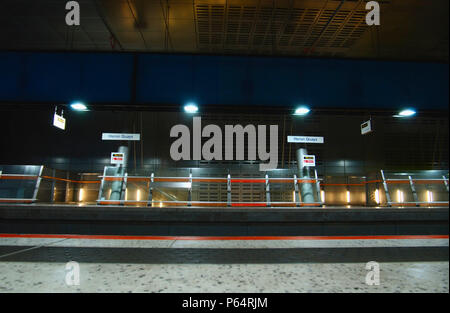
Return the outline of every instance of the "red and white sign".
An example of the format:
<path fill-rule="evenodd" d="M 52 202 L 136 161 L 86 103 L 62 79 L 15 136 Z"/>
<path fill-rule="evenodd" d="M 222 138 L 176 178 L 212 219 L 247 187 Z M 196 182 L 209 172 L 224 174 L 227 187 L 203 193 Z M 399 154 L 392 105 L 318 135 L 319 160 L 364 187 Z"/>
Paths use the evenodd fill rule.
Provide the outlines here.
<path fill-rule="evenodd" d="M 114 152 L 112 152 L 111 155 L 111 164 L 124 164 L 124 157 L 125 159 L 124 153 Z"/>
<path fill-rule="evenodd" d="M 303 155 L 303 161 L 302 159 L 303 165 L 304 166 L 316 167 L 315 166 L 315 156 L 313 155 Z"/>

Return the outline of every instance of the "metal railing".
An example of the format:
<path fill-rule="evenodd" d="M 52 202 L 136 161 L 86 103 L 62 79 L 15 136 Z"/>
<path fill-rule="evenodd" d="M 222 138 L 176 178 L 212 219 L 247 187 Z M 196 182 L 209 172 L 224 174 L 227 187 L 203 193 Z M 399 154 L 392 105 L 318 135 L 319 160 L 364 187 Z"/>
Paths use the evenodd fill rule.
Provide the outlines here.
<path fill-rule="evenodd" d="M 310 183 L 316 185 L 316 195 L 317 199 L 321 200 L 320 189 L 320 180 L 317 176 L 317 172 L 315 170 L 315 178 L 301 179 L 296 176 L 286 178 L 270 177 L 266 174 L 264 178 L 258 177 L 254 178 L 244 177 L 233 177 L 229 174 L 225 177 L 193 177 L 191 173 L 188 177 L 157 177 L 152 172 L 150 176 L 130 176 L 126 173 L 122 176 L 100 176 L 101 180 L 97 204 L 102 205 L 108 205 L 144 204 L 148 206 L 162 205 L 173 206 L 206 206 L 229 207 L 254 207 L 287 206 L 322 206 L 324 202 L 320 201 L 309 202 L 307 203 L 301 201 L 301 197 L 298 185 L 301 183 Z M 206 201 L 192 200 L 192 183 L 222 183 L 227 185 L 227 201 Z M 264 184 L 265 201 L 240 202 L 232 201 L 232 185 L 241 183 L 250 184 Z M 186 187 L 188 192 L 187 200 L 157 200 L 153 199 L 153 192 L 158 189 L 158 183 L 187 183 Z M 275 183 L 292 184 L 294 194 L 293 201 L 271 201 L 271 184 Z M 148 190 L 148 200 L 129 200 L 125 199 L 125 191 L 129 182 L 146 182 Z M 107 200 L 103 198 L 105 182 L 110 181 L 120 181 L 122 184 L 121 188 L 120 199 L 116 200 Z"/>
<path fill-rule="evenodd" d="M 0 198 L 0 203 L 33 203 L 37 200 L 37 196 L 40 185 L 42 178 L 42 174 L 44 166 L 40 166 L 39 170 L 37 175 L 23 174 L 4 174 L 0 171 L 0 180 L 7 180 L 18 181 L 27 180 L 36 181 L 33 187 L 32 196 L 31 198 L 8 198 L 4 197 Z"/>
<path fill-rule="evenodd" d="M 380 170 L 381 174 L 382 182 L 386 198 L 387 206 L 420 206 L 421 204 L 432 205 L 448 205 L 450 201 L 434 201 L 431 193 L 427 190 L 427 194 L 432 196 L 425 201 L 420 201 L 418 195 L 416 188 L 418 184 L 444 184 L 448 194 L 449 190 L 448 178 L 443 175 L 442 178 L 412 178 L 412 175 L 403 175 L 408 177 L 405 179 L 387 178 L 383 170 Z M 397 197 L 397 201 L 392 201 L 391 191 L 388 186 L 393 184 L 404 184 L 408 185 L 412 195 L 413 201 L 405 201 L 403 191 L 398 189 L 397 191 L 398 195 Z"/>
<path fill-rule="evenodd" d="M 121 176 L 114 176 L 113 171 L 108 171 L 106 166 L 103 175 L 88 173 L 95 176 L 92 180 L 80 178 L 69 179 L 69 174 L 64 172 L 55 174 L 55 170 L 39 166 L 0 166 L 0 203 L 16 203 L 55 202 L 55 194 L 58 189 L 58 202 L 73 203 L 109 205 L 169 206 L 249 207 L 292 207 L 337 205 L 382 206 L 394 207 L 413 206 L 447 206 L 449 189 L 448 171 L 419 171 L 412 173 L 387 173 L 382 170 L 367 177 L 362 177 L 357 181 L 345 181 L 340 177 L 327 177 L 327 181 L 318 178 L 317 171 L 314 171 L 314 178 L 302 179 L 291 173 L 273 173 L 273 175 L 288 176 L 292 177 L 271 177 L 271 173 L 260 177 L 242 177 L 229 174 L 225 176 L 205 177 L 199 172 L 195 177 L 190 169 L 183 169 L 184 175 L 168 174 L 167 169 L 162 169 L 160 177 L 155 174 L 130 176 L 127 172 Z M 313 184 L 314 202 L 303 202 L 300 192 L 300 183 Z M 106 196 L 108 187 L 112 182 L 120 182 L 119 196 L 113 198 Z M 352 195 L 352 199 L 342 200 L 345 194 Z M 137 189 L 140 193 L 141 197 L 133 197 Z"/>

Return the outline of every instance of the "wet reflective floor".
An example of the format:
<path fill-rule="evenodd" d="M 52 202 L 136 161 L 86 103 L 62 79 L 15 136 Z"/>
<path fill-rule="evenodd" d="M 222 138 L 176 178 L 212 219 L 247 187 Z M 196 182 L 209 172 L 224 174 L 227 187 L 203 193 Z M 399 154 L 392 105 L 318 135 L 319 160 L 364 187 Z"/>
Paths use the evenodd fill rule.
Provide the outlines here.
<path fill-rule="evenodd" d="M 449 292 L 449 238 L 409 239 L 328 239 L 264 240 L 205 240 L 193 238 L 189 240 L 95 239 L 63 238 L 0 238 L 0 292 L 192 292 L 246 292 L 250 293 L 267 292 L 293 293 L 302 292 Z M 379 285 L 368 285 L 366 279 L 374 268 L 365 269 L 370 260 L 379 263 Z M 79 266 L 79 284 L 72 279 L 74 268 L 66 264 L 74 260 Z"/>

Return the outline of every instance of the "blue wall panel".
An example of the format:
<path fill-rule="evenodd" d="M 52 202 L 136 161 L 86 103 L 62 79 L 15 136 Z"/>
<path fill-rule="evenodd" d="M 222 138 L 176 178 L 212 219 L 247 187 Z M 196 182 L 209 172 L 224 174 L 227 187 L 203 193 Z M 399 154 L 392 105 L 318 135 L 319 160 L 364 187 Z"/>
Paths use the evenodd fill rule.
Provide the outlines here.
<path fill-rule="evenodd" d="M 259 57 L 188 55 L 154 54 L 137 54 L 136 102 L 142 104 L 181 104 L 191 100 L 203 105 L 249 105 L 292 106 L 306 104 L 314 107 L 385 108 L 395 109 L 405 106 L 411 106 L 420 109 L 448 109 L 448 93 L 449 73 L 447 64 L 333 59 L 281 58 Z M 0 102 L 67 102 L 77 99 L 92 103 L 130 103 L 132 98 L 133 53 L 40 53 L 0 52 Z"/>
<path fill-rule="evenodd" d="M 0 53 L 0 79 L 1 83 L 0 92 L 0 101 L 35 102 L 67 102 L 78 99 L 88 102 L 129 102 L 132 71 L 132 55 L 118 54 L 58 53 Z"/>

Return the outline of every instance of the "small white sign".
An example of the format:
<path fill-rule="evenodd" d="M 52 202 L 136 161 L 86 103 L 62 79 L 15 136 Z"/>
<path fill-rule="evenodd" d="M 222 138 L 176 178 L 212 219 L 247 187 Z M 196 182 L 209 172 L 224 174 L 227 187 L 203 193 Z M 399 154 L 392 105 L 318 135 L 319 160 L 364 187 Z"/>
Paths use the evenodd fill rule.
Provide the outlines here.
<path fill-rule="evenodd" d="M 124 157 L 125 159 L 124 153 L 116 152 L 112 152 L 111 155 L 111 164 L 124 164 Z"/>
<path fill-rule="evenodd" d="M 361 134 L 363 135 L 372 131 L 371 124 L 371 120 L 367 121 L 361 124 Z"/>
<path fill-rule="evenodd" d="M 302 159 L 303 165 L 304 166 L 315 167 L 315 156 L 313 155 L 303 155 L 303 161 Z"/>
<path fill-rule="evenodd" d="M 53 122 L 53 126 L 54 126 L 63 130 L 65 130 L 66 119 L 61 116 L 60 116 L 56 113 L 55 112 Z"/>
<path fill-rule="evenodd" d="M 289 136 L 287 137 L 288 143 L 320 143 L 320 144 L 324 143 L 324 137 L 305 136 Z"/>
<path fill-rule="evenodd" d="M 102 140 L 122 140 L 139 141 L 140 139 L 140 134 L 126 133 L 102 133 Z"/>

